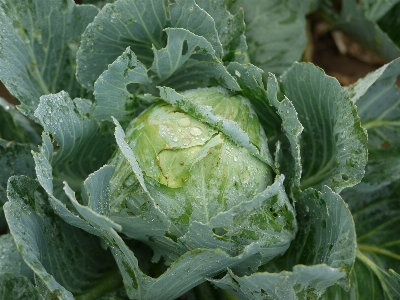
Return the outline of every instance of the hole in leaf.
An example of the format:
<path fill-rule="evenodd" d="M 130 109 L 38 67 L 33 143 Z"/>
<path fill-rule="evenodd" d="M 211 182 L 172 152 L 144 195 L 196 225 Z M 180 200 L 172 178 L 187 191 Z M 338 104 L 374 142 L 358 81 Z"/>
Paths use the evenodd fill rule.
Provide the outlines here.
<path fill-rule="evenodd" d="M 400 73 L 397 77 L 397 78 L 395 83 L 398 88 L 400 88 Z"/>
<path fill-rule="evenodd" d="M 53 147 L 53 152 L 56 153 L 60 150 L 61 147 L 60 146 L 58 142 L 54 137 L 52 134 L 50 136 Z"/>
<path fill-rule="evenodd" d="M 349 176 L 346 174 L 342 174 L 342 178 L 345 182 L 346 181 L 349 179 Z"/>
<path fill-rule="evenodd" d="M 214 235 L 216 235 L 220 237 L 225 235 L 225 234 L 229 231 L 222 227 L 216 227 L 212 229 Z"/>
<path fill-rule="evenodd" d="M 183 42 L 182 49 L 182 56 L 186 55 L 188 51 L 188 44 L 186 40 Z"/>
<path fill-rule="evenodd" d="M 390 142 L 389 141 L 385 141 L 381 144 L 381 148 L 385 149 L 389 148 L 390 144 Z"/>
<path fill-rule="evenodd" d="M 141 87 L 142 85 L 138 83 L 129 83 L 126 87 L 128 91 L 128 92 L 133 94 L 137 92 Z"/>

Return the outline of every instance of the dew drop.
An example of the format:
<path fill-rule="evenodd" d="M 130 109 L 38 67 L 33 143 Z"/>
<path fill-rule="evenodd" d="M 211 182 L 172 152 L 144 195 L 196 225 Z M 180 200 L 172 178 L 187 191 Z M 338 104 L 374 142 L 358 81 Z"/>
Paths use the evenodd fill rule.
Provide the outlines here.
<path fill-rule="evenodd" d="M 178 125 L 182 127 L 186 127 L 190 126 L 190 119 L 186 117 L 184 118 L 180 118 L 182 119 L 178 120 Z"/>
<path fill-rule="evenodd" d="M 196 127 L 192 127 L 191 129 L 190 127 L 190 134 L 194 136 L 198 136 L 202 134 L 202 130 L 200 128 Z"/>

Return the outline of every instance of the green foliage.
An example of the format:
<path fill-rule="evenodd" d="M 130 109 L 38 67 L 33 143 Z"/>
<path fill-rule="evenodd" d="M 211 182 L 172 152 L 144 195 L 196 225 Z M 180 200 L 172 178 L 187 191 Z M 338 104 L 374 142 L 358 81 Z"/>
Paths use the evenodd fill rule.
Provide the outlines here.
<path fill-rule="evenodd" d="M 211 299 L 400 299 L 400 250 L 399 246 L 400 208 L 399 88 L 396 81 L 400 72 L 398 33 L 391 24 L 398 24 L 399 1 L 344 1 L 341 9 L 335 11 L 332 1 L 299 1 L 151 0 L 83 1 L 79 5 L 70 0 L 0 0 L 0 80 L 21 104 L 16 108 L 0 98 L 0 299 L 119 299 Z M 343 30 L 387 60 L 387 64 L 346 89 L 312 64 L 294 62 L 301 60 L 306 43 L 306 15 L 312 12 L 322 13 L 336 29 Z"/>

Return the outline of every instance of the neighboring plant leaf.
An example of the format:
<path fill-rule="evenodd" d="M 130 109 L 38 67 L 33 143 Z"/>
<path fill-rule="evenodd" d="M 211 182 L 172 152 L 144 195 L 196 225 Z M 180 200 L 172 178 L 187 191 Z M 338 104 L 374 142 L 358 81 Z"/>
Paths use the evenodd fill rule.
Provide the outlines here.
<path fill-rule="evenodd" d="M 378 25 L 376 21 L 383 13 L 391 8 L 395 4 L 395 0 L 385 1 L 373 1 L 374 3 L 370 0 L 362 2 L 361 8 L 358 4 L 356 0 L 349 0 L 344 2 L 339 18 L 333 18 L 333 25 L 335 29 L 339 29 L 384 59 L 389 62 L 400 56 L 400 48 L 393 41 Z"/>
<path fill-rule="evenodd" d="M 353 0 L 351 0 L 343 3 L 342 9 L 343 13 L 347 13 L 347 16 L 363 16 L 368 19 L 375 22 L 381 18 L 384 14 L 391 10 L 391 8 L 400 0 L 365 0 L 359 3 Z"/>
<path fill-rule="evenodd" d="M 84 289 L 96 282 L 101 274 L 110 264 L 109 254 L 102 249 L 97 238 L 67 224 L 49 209 L 49 205 L 37 190 L 39 183 L 24 176 L 15 176 L 9 179 L 8 192 L 9 201 L 5 205 L 5 211 L 10 230 L 21 253 L 24 260 L 57 299 L 73 299 L 71 292 L 79 293 Z M 93 260 L 93 256 L 98 258 Z"/>
<path fill-rule="evenodd" d="M 0 299 L 3 300 L 13 299 L 18 300 L 44 300 L 44 299 L 31 283 L 28 278 L 22 276 L 18 276 L 10 273 L 0 273 Z"/>
<path fill-rule="evenodd" d="M 329 287 L 321 299 L 324 300 L 335 300 L 360 299 L 367 298 L 372 300 L 391 299 L 400 299 L 400 275 L 392 270 L 388 273 L 376 267 L 376 265 L 373 271 L 369 266 L 370 266 L 368 259 L 364 261 L 359 258 L 357 258 L 351 277 L 352 285 L 350 291 L 347 292 L 338 286 Z"/>
<path fill-rule="evenodd" d="M 400 28 L 400 18 L 397 17 L 400 15 L 400 1 L 396 0 L 394 1 L 399 2 L 387 12 L 378 22 L 379 27 L 386 33 L 387 33 L 393 42 L 400 48 L 400 34 L 398 28 Z"/>
<path fill-rule="evenodd" d="M 246 26 L 245 34 L 248 46 L 248 54 L 252 63 L 262 69 L 265 73 L 269 72 L 277 74 L 282 74 L 293 62 L 301 60 L 307 44 L 306 27 L 306 15 L 308 8 L 305 1 L 297 2 L 295 6 L 287 1 L 273 0 L 262 1 L 252 0 L 245 0 L 241 1 L 235 1 L 234 7 L 240 6 L 243 7 Z"/>
<path fill-rule="evenodd" d="M 17 247 L 11 234 L 8 233 L 0 236 L 0 273 L 10 273 L 17 276 L 22 276 L 27 277 L 32 283 L 34 278 L 32 271 L 24 261 Z"/>
<path fill-rule="evenodd" d="M 41 101 L 35 113 L 36 118 L 40 121 L 45 131 L 43 135 L 44 142 L 40 153 L 34 153 L 38 178 L 42 185 L 50 195 L 54 194 L 57 197 L 64 194 L 62 191 L 63 181 L 69 182 L 74 188 L 79 189 L 82 182 L 89 174 L 103 165 L 110 157 L 114 148 L 114 140 L 112 134 L 105 124 L 99 124 L 95 121 L 90 119 L 90 115 L 92 110 L 92 103 L 88 100 L 78 99 L 72 100 L 66 92 L 59 92 L 61 93 L 42 96 Z M 50 144 L 45 142 L 46 139 L 51 140 Z M 50 134 L 53 139 L 50 139 Z"/>
<path fill-rule="evenodd" d="M 316 299 L 324 292 L 326 288 L 334 284 L 339 280 L 342 286 L 348 287 L 348 280 L 344 279 L 351 273 L 356 253 L 355 229 L 351 215 L 344 202 L 340 196 L 325 186 L 322 193 L 313 189 L 309 189 L 295 196 L 298 200 L 296 205 L 298 216 L 299 230 L 287 253 L 282 258 L 278 258 L 260 268 L 259 272 L 245 277 L 239 277 L 229 272 L 222 280 L 210 280 L 215 284 L 242 299 L 271 299 Z M 260 272 L 264 270 L 269 272 Z"/>
<path fill-rule="evenodd" d="M 360 182 L 364 174 L 367 156 L 366 146 L 367 140 L 366 133 L 361 127 L 355 106 L 350 100 L 348 95 L 341 87 L 336 79 L 328 76 L 320 69 L 311 64 L 303 63 L 296 63 L 282 75 L 282 91 L 292 102 L 298 114 L 300 121 L 304 128 L 300 141 L 302 153 L 301 154 L 303 171 L 301 181 L 302 188 L 313 187 L 320 189 L 325 184 L 339 193 L 343 188 L 353 186 Z"/>
<path fill-rule="evenodd" d="M 352 99 L 356 104 L 362 124 L 368 131 L 368 146 L 369 158 L 366 170 L 366 175 L 360 185 L 355 188 L 362 192 L 366 190 L 375 190 L 400 178 L 400 136 L 399 132 L 400 126 L 400 90 L 395 81 L 400 73 L 400 59 L 396 59 L 390 63 L 369 74 L 364 78 L 359 80 L 353 85 L 349 87 L 349 92 Z"/>
<path fill-rule="evenodd" d="M 343 191 L 343 197 L 348 203 L 354 217 L 357 233 L 357 240 L 359 251 L 358 256 L 363 262 L 366 268 L 378 278 L 373 279 L 382 287 L 383 293 L 392 293 L 388 282 L 390 269 L 400 272 L 400 242 L 397 228 L 400 226 L 400 183 L 397 181 L 389 185 L 386 185 L 374 190 L 355 188 Z M 382 293 L 379 293 L 376 299 L 383 299 Z M 398 287 L 400 296 L 400 284 Z M 390 284 L 393 285 L 395 281 Z"/>
<path fill-rule="evenodd" d="M 0 39 L 3 45 L 0 49 L 0 78 L 11 94 L 21 102 L 19 109 L 26 115 L 33 117 L 33 112 L 39 103 L 39 97 L 45 94 L 54 93 L 64 90 L 70 92 L 73 97 L 83 96 L 84 92 L 75 79 L 75 56 L 80 43 L 80 38 L 83 31 L 98 13 L 98 9 L 93 6 L 77 5 L 71 0 L 30 1 L 28 6 L 26 1 L 0 0 Z"/>

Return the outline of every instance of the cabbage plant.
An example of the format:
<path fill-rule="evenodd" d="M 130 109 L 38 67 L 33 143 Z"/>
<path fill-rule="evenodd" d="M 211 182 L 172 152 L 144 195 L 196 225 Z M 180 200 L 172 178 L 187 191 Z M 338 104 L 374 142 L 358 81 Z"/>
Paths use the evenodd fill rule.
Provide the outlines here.
<path fill-rule="evenodd" d="M 395 81 L 400 71 L 400 59 L 395 59 L 351 86 L 344 88 L 333 78 L 311 63 L 299 62 L 304 47 L 305 15 L 314 10 L 326 11 L 328 1 L 288 1 L 228 2 L 224 0 L 144 0 L 82 1 L 88 4 L 77 4 L 70 0 L 28 1 L 0 0 L 0 80 L 20 103 L 16 108 L 1 99 L 0 161 L 2 166 L 0 189 L 2 208 L 0 212 L 0 283 L 2 299 L 356 299 L 396 299 L 400 297 L 399 248 L 398 232 L 400 207 L 399 180 L 399 90 Z"/>

